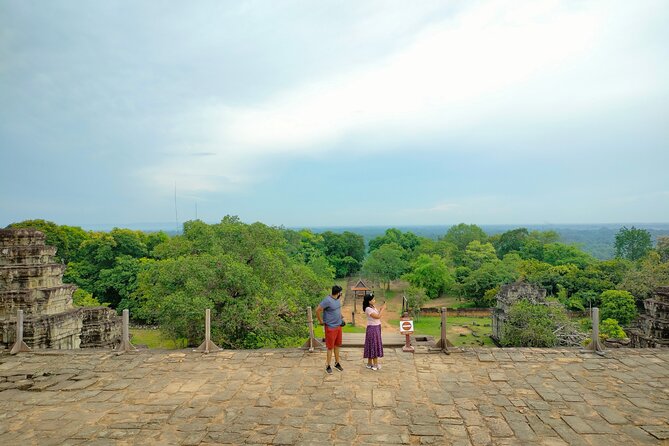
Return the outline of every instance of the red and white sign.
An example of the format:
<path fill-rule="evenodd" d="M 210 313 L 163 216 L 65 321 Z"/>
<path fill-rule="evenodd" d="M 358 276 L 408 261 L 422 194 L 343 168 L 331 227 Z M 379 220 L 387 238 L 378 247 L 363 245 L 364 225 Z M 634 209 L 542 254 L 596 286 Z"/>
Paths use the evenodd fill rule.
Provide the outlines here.
<path fill-rule="evenodd" d="M 413 324 L 413 320 L 402 320 L 404 321 L 400 321 L 400 333 L 403 334 L 412 334 L 414 330 Z"/>

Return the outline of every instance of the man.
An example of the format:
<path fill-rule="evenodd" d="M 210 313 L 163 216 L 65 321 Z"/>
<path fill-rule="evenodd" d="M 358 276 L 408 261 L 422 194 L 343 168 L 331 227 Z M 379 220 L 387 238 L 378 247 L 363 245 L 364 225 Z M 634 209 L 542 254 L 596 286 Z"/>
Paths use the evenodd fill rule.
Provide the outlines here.
<path fill-rule="evenodd" d="M 340 298 L 342 294 L 342 288 L 337 285 L 333 286 L 331 295 L 325 297 L 316 309 L 316 316 L 320 324 L 324 326 L 327 354 L 326 373 L 333 374 L 330 364 L 334 350 L 335 362 L 334 368 L 343 372 L 343 368 L 340 364 L 339 348 L 342 344 L 342 332 L 343 320 L 341 314 L 341 303 Z"/>

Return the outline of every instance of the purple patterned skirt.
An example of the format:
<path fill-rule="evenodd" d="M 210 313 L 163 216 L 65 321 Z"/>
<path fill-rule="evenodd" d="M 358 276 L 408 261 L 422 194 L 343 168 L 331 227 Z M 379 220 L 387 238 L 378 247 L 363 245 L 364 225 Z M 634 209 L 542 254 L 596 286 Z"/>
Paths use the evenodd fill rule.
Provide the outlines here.
<path fill-rule="evenodd" d="M 381 334 L 381 325 L 368 325 L 366 328 L 366 332 L 364 348 L 364 358 L 379 358 L 384 356 L 383 349 L 382 339 Z"/>

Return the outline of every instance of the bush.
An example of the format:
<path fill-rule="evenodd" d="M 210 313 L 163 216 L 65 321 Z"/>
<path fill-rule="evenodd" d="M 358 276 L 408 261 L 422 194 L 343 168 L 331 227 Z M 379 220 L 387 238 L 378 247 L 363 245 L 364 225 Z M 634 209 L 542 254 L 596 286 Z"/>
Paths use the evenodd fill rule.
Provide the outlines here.
<path fill-rule="evenodd" d="M 600 324 L 599 328 L 600 338 L 605 339 L 624 339 L 627 337 L 626 334 L 615 319 L 604 319 Z"/>
<path fill-rule="evenodd" d="M 601 297 L 601 316 L 602 320 L 609 319 L 614 319 L 620 324 L 624 326 L 628 324 L 637 317 L 637 311 L 635 303 L 635 299 L 633 295 L 626 291 L 612 290 L 602 292 Z"/>
<path fill-rule="evenodd" d="M 558 338 L 555 332 L 558 327 L 571 324 L 563 306 L 558 304 L 543 305 L 530 303 L 526 300 L 521 300 L 510 307 L 508 318 L 504 325 L 501 342 L 503 346 L 528 347 L 553 347 L 558 345 Z"/>
<path fill-rule="evenodd" d="M 571 297 L 578 299 L 581 303 L 584 309 L 587 308 L 599 306 L 601 304 L 600 299 L 600 294 L 596 292 L 589 290 L 582 290 L 577 292 Z"/>
<path fill-rule="evenodd" d="M 420 308 L 424 305 L 428 298 L 423 289 L 419 287 L 414 286 L 410 286 L 406 291 L 407 304 L 409 308 L 409 312 L 412 317 L 417 317 L 420 313 Z"/>
<path fill-rule="evenodd" d="M 73 305 L 79 307 L 89 307 L 108 306 L 108 303 L 102 304 L 90 293 L 82 289 L 77 289 L 73 294 Z"/>
<path fill-rule="evenodd" d="M 496 285 L 496 287 L 490 289 L 485 292 L 484 295 L 482 302 L 484 306 L 484 307 L 488 308 L 497 306 L 496 305 L 497 301 L 496 297 L 499 292 L 500 287 Z"/>

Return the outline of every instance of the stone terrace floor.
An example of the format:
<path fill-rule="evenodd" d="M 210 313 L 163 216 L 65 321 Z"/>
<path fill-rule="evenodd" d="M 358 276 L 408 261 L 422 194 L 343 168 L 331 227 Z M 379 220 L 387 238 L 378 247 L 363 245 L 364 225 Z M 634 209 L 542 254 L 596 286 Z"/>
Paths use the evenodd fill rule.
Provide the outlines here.
<path fill-rule="evenodd" d="M 280 350 L 226 351 L 206 355 L 184 351 L 143 351 L 119 356 L 108 351 L 46 352 L 0 355 L 0 445 L 121 444 L 205 445 L 210 444 L 298 444 L 583 445 L 663 444 L 669 437 L 669 350 L 609 350 L 605 358 L 571 349 L 550 350 L 534 349 L 474 350 L 450 354 L 408 354 L 388 348 L 379 372 L 365 369 L 360 348 L 343 350 L 344 373 L 324 374 L 324 352 L 310 353 L 295 349 Z"/>

